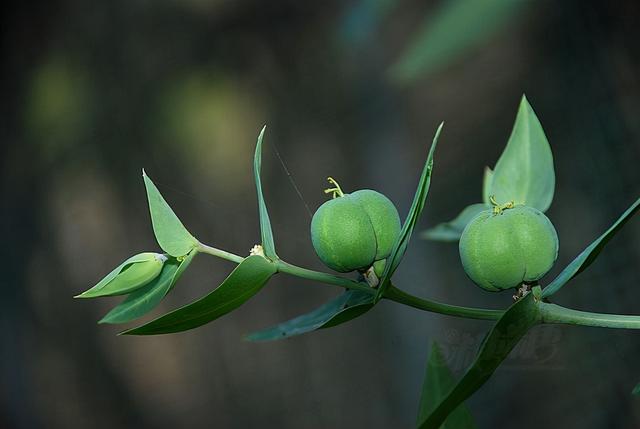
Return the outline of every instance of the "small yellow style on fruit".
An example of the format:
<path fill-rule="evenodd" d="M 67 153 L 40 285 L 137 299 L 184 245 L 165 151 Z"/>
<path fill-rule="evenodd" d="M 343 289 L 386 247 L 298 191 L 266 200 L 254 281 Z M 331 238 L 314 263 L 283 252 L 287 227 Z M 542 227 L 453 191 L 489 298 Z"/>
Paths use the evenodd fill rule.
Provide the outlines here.
<path fill-rule="evenodd" d="M 556 230 L 548 218 L 540 211 L 534 208 L 522 205 L 515 206 L 511 203 L 500 207 L 495 207 L 480 213 L 470 221 L 463 231 L 459 244 L 460 256 L 465 272 L 477 285 L 489 291 L 497 291 L 517 287 L 523 283 L 537 281 L 551 269 L 557 257 L 559 244 Z"/>
<path fill-rule="evenodd" d="M 368 269 L 377 261 L 383 260 L 388 257 L 401 230 L 399 214 L 391 201 L 381 193 L 367 189 L 345 194 L 331 177 L 329 181 L 336 186 L 324 192 L 334 193 L 334 198 L 321 205 L 314 215 L 311 224 L 311 235 L 313 247 L 321 260 L 330 268 L 340 272 Z"/>

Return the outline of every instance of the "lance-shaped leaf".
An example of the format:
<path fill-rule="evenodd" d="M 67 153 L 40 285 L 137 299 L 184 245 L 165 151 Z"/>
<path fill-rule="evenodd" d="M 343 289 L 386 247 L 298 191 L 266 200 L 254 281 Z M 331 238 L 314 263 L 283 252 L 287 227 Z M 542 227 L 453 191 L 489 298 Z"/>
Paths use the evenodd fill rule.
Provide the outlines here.
<path fill-rule="evenodd" d="M 450 242 L 454 242 L 459 240 L 466 225 L 479 213 L 490 208 L 490 206 L 480 203 L 467 206 L 457 217 L 450 221 L 438 225 L 421 233 L 421 238 L 437 241 Z"/>
<path fill-rule="evenodd" d="M 379 301 L 383 295 L 390 282 L 392 276 L 403 258 L 413 231 L 416 224 L 421 214 L 425 204 L 430 185 L 432 169 L 433 169 L 433 156 L 444 122 L 439 125 L 436 132 L 415 193 L 413 201 L 400 233 L 388 258 L 382 275 L 380 279 L 375 301 Z"/>
<path fill-rule="evenodd" d="M 507 25 L 514 16 L 528 2 L 508 0 L 483 0 L 479 1 L 459 0 L 450 0 L 439 3 L 440 7 L 433 13 L 428 14 L 417 34 L 410 43 L 391 70 L 392 77 L 402 83 L 409 83 L 421 76 L 426 76 L 437 71 L 448 64 L 464 56 L 469 50 L 482 45 Z"/>
<path fill-rule="evenodd" d="M 119 295 L 123 295 L 143 287 L 155 279 L 161 272 L 164 263 L 167 259 L 166 255 L 150 252 L 145 252 L 133 256 L 125 261 L 101 280 L 100 282 L 88 290 L 74 297 L 77 298 L 92 298 Z"/>
<path fill-rule="evenodd" d="M 187 254 L 198 245 L 198 241 L 190 234 L 162 196 L 156 186 L 143 170 L 143 176 L 146 189 L 153 228 L 156 239 L 161 248 L 170 255 L 176 257 L 180 257 Z"/>
<path fill-rule="evenodd" d="M 182 307 L 139 327 L 122 332 L 122 334 L 133 335 L 153 335 L 179 332 L 195 328 L 210 322 L 228 313 L 242 305 L 259 291 L 276 271 L 276 265 L 261 256 L 254 255 L 248 257 L 241 262 L 223 282 L 220 286 L 201 299 Z"/>
<path fill-rule="evenodd" d="M 430 414 L 421 423 L 418 427 L 422 429 L 436 429 L 441 427 L 447 416 L 476 391 L 487 381 L 498 367 L 529 329 L 540 322 L 540 314 L 537 303 L 534 298 L 534 293 L 529 293 L 512 305 L 497 322 L 485 338 L 474 361 L 460 380 L 444 397 Z"/>
<path fill-rule="evenodd" d="M 173 287 L 182 273 L 184 272 L 197 252 L 193 250 L 185 257 L 180 261 L 175 258 L 170 258 L 165 264 L 159 276 L 149 284 L 129 294 L 125 300 L 115 307 L 101 319 L 98 323 L 107 323 L 111 324 L 126 323 L 143 316 L 155 308 Z"/>
<path fill-rule="evenodd" d="M 252 333 L 246 336 L 246 339 L 250 341 L 272 341 L 291 337 L 320 329 L 332 327 L 344 323 L 357 317 L 363 314 L 373 307 L 373 302 L 374 298 L 373 294 L 355 290 L 348 290 L 313 311 L 266 329 Z"/>
<path fill-rule="evenodd" d="M 554 294 L 564 286 L 569 281 L 587 268 L 597 257 L 608 242 L 640 208 L 640 198 L 631 205 L 609 229 L 593 242 L 574 259 L 542 292 L 542 297 L 545 298 Z"/>
<path fill-rule="evenodd" d="M 633 395 L 637 395 L 640 396 L 640 383 L 638 383 L 635 387 L 632 392 Z"/>
<path fill-rule="evenodd" d="M 482 189 L 483 203 L 486 205 L 491 205 L 490 199 L 491 195 L 491 188 L 493 176 L 493 171 L 490 167 L 485 167 L 483 178 L 483 185 Z"/>
<path fill-rule="evenodd" d="M 433 341 L 427 364 L 426 374 L 423 384 L 418 413 L 417 425 L 420 426 L 425 419 L 430 415 L 439 403 L 445 396 L 455 385 L 455 379 L 437 342 Z M 465 404 L 461 404 L 448 416 L 441 428 L 444 429 L 472 429 L 477 427 L 471 414 Z"/>
<path fill-rule="evenodd" d="M 548 209 L 553 199 L 555 184 L 555 176 L 551 149 L 541 125 L 525 96 L 523 95 L 512 132 L 506 147 L 496 165 L 492 175 L 489 195 L 493 195 L 499 204 L 503 204 L 513 201 L 517 204 L 524 204 L 538 209 L 543 212 Z"/>
<path fill-rule="evenodd" d="M 265 256 L 273 260 L 278 259 L 275 249 L 273 234 L 269 216 L 263 194 L 261 179 L 261 165 L 262 143 L 266 127 L 265 125 L 258 136 L 254 159 L 254 174 L 258 201 L 260 224 L 261 236 L 262 244 Z"/>

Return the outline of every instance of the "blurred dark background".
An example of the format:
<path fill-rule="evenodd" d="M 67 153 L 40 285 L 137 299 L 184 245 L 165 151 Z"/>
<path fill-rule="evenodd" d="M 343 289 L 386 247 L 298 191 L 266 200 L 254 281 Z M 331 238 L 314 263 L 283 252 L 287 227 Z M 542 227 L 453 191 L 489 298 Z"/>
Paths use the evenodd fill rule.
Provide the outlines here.
<path fill-rule="evenodd" d="M 2 143 L 0 147 L 2 266 L 0 281 L 0 428 L 220 427 L 231 428 L 412 427 L 430 341 L 440 342 L 457 374 L 464 370 L 489 324 L 421 312 L 386 302 L 350 324 L 276 343 L 254 344 L 243 341 L 241 335 L 311 310 L 340 291 L 331 287 L 280 275 L 243 308 L 210 325 L 181 334 L 146 338 L 117 337 L 118 328 L 94 323 L 118 300 L 75 301 L 71 299 L 130 255 L 157 248 L 151 231 L 140 170 L 144 167 L 187 226 L 202 241 L 245 255 L 259 237 L 252 173 L 252 153 L 259 128 L 268 123 L 263 164 L 265 190 L 280 256 L 297 264 L 322 269 L 308 238 L 310 215 L 325 199 L 326 176 L 335 176 L 347 191 L 368 186 L 387 194 L 405 215 L 433 133 L 441 120 L 447 121 L 437 150 L 433 182 L 420 230 L 451 218 L 464 206 L 480 201 L 483 167 L 494 165 L 507 140 L 520 97 L 525 92 L 543 124 L 554 153 L 557 179 L 555 200 L 548 214 L 558 230 L 562 250 L 551 277 L 612 223 L 637 198 L 640 182 L 640 6 L 634 1 L 613 2 L 485 0 L 476 2 L 373 0 L 314 2 L 284 1 L 75 1 L 15 2 L 2 6 Z M 537 327 L 468 404 L 481 428 L 640 427 L 640 399 L 629 394 L 640 378 L 640 333 L 631 331 L 570 327 Z M 634 218 L 610 244 L 595 264 L 556 296 L 556 302 L 584 310 L 640 314 L 640 221 Z M 505 308 L 511 294 L 489 294 L 473 286 L 460 267 L 456 245 L 426 242 L 415 238 L 396 280 L 411 293 L 452 303 Z M 201 255 L 154 316 L 198 297 L 215 287 L 234 265 Z M 282 163 L 286 165 L 302 196 L 291 185 Z"/>

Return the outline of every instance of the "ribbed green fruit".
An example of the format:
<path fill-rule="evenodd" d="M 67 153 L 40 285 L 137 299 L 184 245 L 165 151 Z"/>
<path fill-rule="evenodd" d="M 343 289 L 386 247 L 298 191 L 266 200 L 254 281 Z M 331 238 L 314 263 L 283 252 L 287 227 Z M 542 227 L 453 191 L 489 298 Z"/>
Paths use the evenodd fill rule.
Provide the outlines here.
<path fill-rule="evenodd" d="M 462 233 L 459 244 L 460 255 L 465 272 L 479 286 L 490 291 L 497 291 L 517 287 L 524 282 L 532 282 L 538 280 L 551 269 L 557 257 L 558 251 L 558 238 L 554 226 L 544 214 L 535 208 L 520 205 L 513 208 L 503 210 L 496 214 L 491 210 L 483 211 L 471 220 Z"/>
<path fill-rule="evenodd" d="M 329 267 L 340 272 L 348 272 L 370 267 L 374 262 L 388 257 L 395 241 L 399 235 L 401 227 L 399 215 L 394 205 L 387 197 L 373 190 L 361 190 L 350 194 L 345 194 L 324 203 L 314 214 L 311 224 L 311 236 L 314 249 L 322 261 Z"/>

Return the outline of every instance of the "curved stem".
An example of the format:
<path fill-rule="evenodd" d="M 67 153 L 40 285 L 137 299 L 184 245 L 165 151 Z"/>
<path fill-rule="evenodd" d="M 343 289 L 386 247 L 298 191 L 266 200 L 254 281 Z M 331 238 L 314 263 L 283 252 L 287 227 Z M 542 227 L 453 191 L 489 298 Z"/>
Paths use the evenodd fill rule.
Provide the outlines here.
<path fill-rule="evenodd" d="M 539 305 L 543 323 L 579 325 L 584 326 L 613 328 L 632 329 L 640 329 L 640 316 L 597 313 L 576 310 L 567 308 L 554 304 L 541 302 Z"/>
<path fill-rule="evenodd" d="M 402 304 L 418 309 L 453 316 L 487 320 L 498 320 L 504 311 L 463 307 L 440 303 L 416 297 L 391 285 L 385 292 L 384 298 Z M 298 266 L 279 260 L 275 262 L 280 272 L 315 281 L 361 291 L 374 295 L 376 291 L 367 284 L 336 275 L 315 271 Z M 237 263 L 243 262 L 244 258 L 240 256 L 200 243 L 198 251 Z"/>
<path fill-rule="evenodd" d="M 385 292 L 383 297 L 392 301 L 413 307 L 417 309 L 444 314 L 452 316 L 484 320 L 498 320 L 505 312 L 501 310 L 495 310 L 476 308 L 464 307 L 436 302 L 419 298 L 405 292 L 392 285 L 390 285 Z"/>
<path fill-rule="evenodd" d="M 539 307 L 543 323 L 556 324 L 565 324 L 598 327 L 632 329 L 640 329 L 640 316 L 596 313 L 582 311 L 566 308 L 552 303 L 539 302 Z M 498 320 L 505 312 L 501 310 L 495 310 L 456 306 L 419 298 L 390 285 L 384 294 L 383 298 L 418 309 L 458 317 L 486 320 Z M 302 278 L 365 292 L 375 295 L 375 291 L 365 283 L 332 274 L 320 272 L 296 266 L 279 259 L 276 263 L 279 271 Z M 238 264 L 246 258 L 235 254 L 200 243 L 197 250 Z"/>
<path fill-rule="evenodd" d="M 349 289 L 353 289 L 363 291 L 374 295 L 376 291 L 365 283 L 326 273 L 316 271 L 300 267 L 278 259 L 276 263 L 278 267 L 278 271 L 299 277 L 320 282 L 343 287 Z"/>
<path fill-rule="evenodd" d="M 207 245 L 200 242 L 197 248 L 198 252 L 204 253 L 224 259 L 238 264 L 242 262 L 245 258 L 241 256 L 219 249 Z"/>

